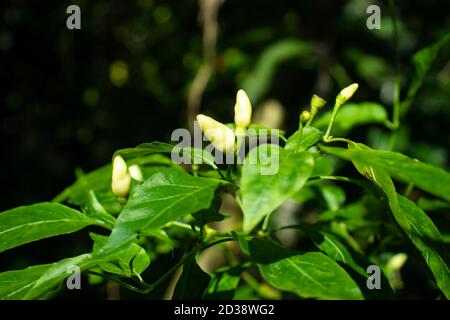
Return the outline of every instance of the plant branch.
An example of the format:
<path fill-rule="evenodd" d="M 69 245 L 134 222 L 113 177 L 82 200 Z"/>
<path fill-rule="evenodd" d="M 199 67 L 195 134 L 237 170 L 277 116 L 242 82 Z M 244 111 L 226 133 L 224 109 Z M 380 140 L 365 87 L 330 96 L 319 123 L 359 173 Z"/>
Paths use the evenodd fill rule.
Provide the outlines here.
<path fill-rule="evenodd" d="M 203 94 L 210 79 L 214 71 L 214 64 L 216 57 L 216 46 L 218 31 L 218 11 L 224 0 L 199 0 L 200 9 L 199 12 L 200 20 L 203 27 L 203 62 L 196 75 L 193 81 L 188 95 L 187 108 L 187 116 L 188 126 L 192 132 L 195 116 L 199 110 Z"/>
<path fill-rule="evenodd" d="M 322 141 L 329 142 L 331 137 L 330 136 L 332 128 L 336 118 L 337 113 L 339 110 L 341 105 L 336 101 L 334 106 L 333 109 L 331 117 L 325 134 Z"/>

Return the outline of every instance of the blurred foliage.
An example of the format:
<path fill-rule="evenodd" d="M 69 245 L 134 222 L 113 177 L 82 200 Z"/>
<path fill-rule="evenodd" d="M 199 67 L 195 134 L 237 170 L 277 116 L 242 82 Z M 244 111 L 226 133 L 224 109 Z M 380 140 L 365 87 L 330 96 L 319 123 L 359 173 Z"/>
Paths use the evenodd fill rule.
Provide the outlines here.
<path fill-rule="evenodd" d="M 149 0 L 127 1 L 53 1 L 7 0 L 0 3 L 0 46 L 2 83 L 0 87 L 2 153 L 0 182 L 2 187 L 1 211 L 17 206 L 51 199 L 75 179 L 74 167 L 89 171 L 109 162 L 115 150 L 148 141 L 169 139 L 173 129 L 186 126 L 186 102 L 191 83 L 202 62 L 202 32 L 197 1 L 165 1 Z M 444 38 L 450 29 L 450 4 L 446 1 L 396 1 L 400 34 L 397 43 L 393 43 L 393 27 L 387 1 L 358 0 L 340 1 L 228 1 L 224 2 L 219 12 L 219 30 L 213 74 L 204 93 L 201 111 L 223 119 L 232 120 L 233 92 L 242 87 L 247 90 L 255 105 L 262 104 L 269 99 L 276 99 L 285 109 L 286 118 L 283 126 L 289 134 L 296 130 L 298 112 L 306 107 L 313 92 L 323 96 L 332 96 L 350 82 L 358 82 L 361 86 L 353 101 L 373 101 L 372 107 L 379 116 L 380 121 L 348 133 L 349 138 L 362 141 L 375 148 L 388 149 L 392 144 L 384 122 L 386 116 L 391 120 L 396 68 L 394 47 L 398 46 L 401 97 L 416 96 L 404 118 L 395 143 L 395 150 L 449 169 L 450 125 L 450 45 L 443 45 L 433 64 L 412 69 L 411 59 L 414 52 Z M 65 237 L 58 243 L 47 240 L 21 248 L 13 254 L 6 252 L 2 258 L 1 271 L 22 267 L 29 264 L 49 263 L 38 254 L 46 250 L 51 261 L 75 254 L 89 247 L 90 239 L 75 235 Z M 66 7 L 71 4 L 80 5 L 82 14 L 82 30 L 70 31 L 65 27 Z M 366 29 L 366 7 L 377 3 L 381 8 L 381 30 Z M 424 67 L 431 69 L 415 92 L 407 91 L 408 86 Z M 343 199 L 329 199 L 328 190 L 322 190 L 323 196 L 331 208 Z M 152 267 L 164 269 L 171 259 L 169 254 Z M 415 276 L 414 267 L 407 265 L 404 277 Z M 405 287 L 404 298 L 421 290 Z M 253 293 L 243 287 L 239 294 L 247 298 Z M 353 208 L 349 199 L 348 210 L 359 215 L 357 208 Z M 363 112 L 358 120 L 366 125 Z M 440 205 L 423 202 L 424 206 Z M 105 295 L 93 290 L 92 295 Z M 422 297 L 430 297 L 425 290 Z"/>

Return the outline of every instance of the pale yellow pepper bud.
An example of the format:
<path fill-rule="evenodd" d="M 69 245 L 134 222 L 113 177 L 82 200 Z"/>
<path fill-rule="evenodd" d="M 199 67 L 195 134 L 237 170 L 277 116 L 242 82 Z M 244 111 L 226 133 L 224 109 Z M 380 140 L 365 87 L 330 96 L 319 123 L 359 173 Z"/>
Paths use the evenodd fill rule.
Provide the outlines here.
<path fill-rule="evenodd" d="M 340 105 L 344 104 L 346 102 L 351 98 L 358 88 L 359 85 L 356 83 L 354 83 L 352 84 L 341 90 L 341 91 L 336 98 L 336 102 Z"/>
<path fill-rule="evenodd" d="M 139 166 L 139 165 L 136 164 L 131 166 L 128 169 L 130 175 L 132 179 L 133 179 L 140 182 L 143 181 L 143 175 L 141 170 Z"/>
<path fill-rule="evenodd" d="M 403 253 L 400 253 L 396 254 L 389 259 L 386 265 L 387 269 L 390 271 L 397 271 L 401 269 L 406 262 L 408 258 L 407 254 Z"/>
<path fill-rule="evenodd" d="M 240 89 L 237 93 L 236 98 L 236 102 L 234 110 L 235 111 L 234 116 L 234 120 L 237 127 L 246 129 L 250 124 L 251 122 L 252 110 L 252 106 L 250 101 L 247 95 L 244 90 Z"/>
<path fill-rule="evenodd" d="M 112 177 L 112 185 L 111 185 L 113 193 L 118 197 L 125 198 L 129 192 L 131 185 L 131 177 L 128 171 L 127 165 L 124 159 L 120 156 L 116 156 L 113 160 Z"/>
<path fill-rule="evenodd" d="M 314 94 L 311 99 L 311 107 L 313 108 L 320 109 L 326 104 L 326 100 Z"/>
<path fill-rule="evenodd" d="M 207 138 L 215 148 L 223 153 L 233 152 L 235 148 L 235 135 L 232 129 L 221 123 L 209 117 L 201 114 L 197 115 L 196 119 L 202 132 L 204 133 Z"/>
<path fill-rule="evenodd" d="M 311 115 L 311 113 L 310 112 L 305 110 L 305 111 L 302 112 L 300 116 L 300 121 L 303 125 L 304 124 L 310 119 Z"/>

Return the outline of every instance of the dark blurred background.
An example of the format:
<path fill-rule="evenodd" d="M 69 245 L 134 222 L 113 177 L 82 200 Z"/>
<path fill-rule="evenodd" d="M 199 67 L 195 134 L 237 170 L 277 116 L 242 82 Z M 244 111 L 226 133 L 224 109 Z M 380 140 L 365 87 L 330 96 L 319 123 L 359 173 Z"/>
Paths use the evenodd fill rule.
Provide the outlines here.
<path fill-rule="evenodd" d="M 2 149 L 0 183 L 0 210 L 52 199 L 59 192 L 74 181 L 76 167 L 88 172 L 108 162 L 115 150 L 145 142 L 170 139 L 172 129 L 189 126 L 188 119 L 199 110 L 225 122 L 232 122 L 236 90 L 240 88 L 247 90 L 257 112 L 261 105 L 271 103 L 281 107 L 285 114 L 282 126 L 289 134 L 296 129 L 299 110 L 307 106 L 311 95 L 316 92 L 331 102 L 339 90 L 352 82 L 358 82 L 361 86 L 353 101 L 377 101 L 391 113 L 393 83 L 395 74 L 395 56 L 391 15 L 387 1 L 364 0 L 336 1 L 327 0 L 305 1 L 229 1 L 208 0 L 165 1 L 149 0 L 127 1 L 46 1 L 17 0 L 0 2 L 0 104 Z M 448 168 L 450 113 L 450 50 L 447 45 L 438 57 L 403 124 L 397 150 L 431 163 Z M 403 96 L 412 75 L 410 59 L 414 52 L 442 38 L 450 29 L 450 2 L 441 0 L 396 1 L 399 26 L 398 48 Z M 3 255 L 2 271 L 28 263 L 27 254 L 35 253 L 33 264 L 50 262 L 43 253 L 49 250 L 56 259 L 80 252 L 76 236 L 64 238 L 65 246 L 57 247 L 50 239 L 15 250 L 14 256 L 25 258 L 13 260 L 10 251 Z M 352 130 L 351 138 L 381 148 L 388 131 L 381 126 Z M 366 7 L 375 3 L 381 7 L 381 30 L 369 30 L 366 26 Z M 66 7 L 76 3 L 81 9 L 81 30 L 67 30 L 66 25 Z"/>

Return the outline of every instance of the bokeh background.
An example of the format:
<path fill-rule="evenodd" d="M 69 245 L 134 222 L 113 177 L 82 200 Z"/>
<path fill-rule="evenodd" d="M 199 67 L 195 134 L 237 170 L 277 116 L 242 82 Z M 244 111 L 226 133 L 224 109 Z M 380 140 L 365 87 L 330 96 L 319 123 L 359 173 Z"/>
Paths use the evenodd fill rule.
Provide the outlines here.
<path fill-rule="evenodd" d="M 262 122 L 274 117 L 289 134 L 296 129 L 299 112 L 308 105 L 311 94 L 316 93 L 331 101 L 340 89 L 354 81 L 361 85 L 353 101 L 377 101 L 391 111 L 395 70 L 395 46 L 398 48 L 402 97 L 412 75 L 410 60 L 414 52 L 442 38 L 450 29 L 450 2 L 440 0 L 396 1 L 400 36 L 394 44 L 391 11 L 387 1 L 363 0 L 267 1 L 199 0 L 173 1 L 151 0 L 125 1 L 56 1 L 6 0 L 0 2 L 0 127 L 2 146 L 0 161 L 0 210 L 49 200 L 74 181 L 76 170 L 89 171 L 109 162 L 115 150 L 157 140 L 167 140 L 175 128 L 188 127 L 193 114 L 199 111 L 231 123 L 236 90 L 240 88 L 246 89 Z M 396 150 L 448 169 L 450 144 L 450 50 L 449 46 L 442 49 L 402 125 Z M 0 271 L 18 268 L 31 264 L 46 263 L 74 254 L 88 247 L 91 242 L 78 234 L 42 241 L 1 254 Z M 378 148 L 386 148 L 388 130 L 381 125 L 352 130 L 350 137 Z M 368 30 L 366 7 L 375 3 L 381 7 L 381 30 Z M 81 30 L 68 30 L 66 8 L 73 3 L 81 7 Z M 101 289 L 90 289 L 92 296 L 102 296 Z M 274 112 L 265 117 L 261 110 Z"/>

